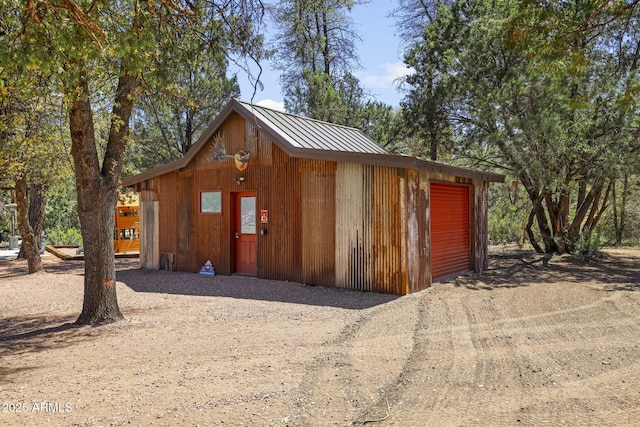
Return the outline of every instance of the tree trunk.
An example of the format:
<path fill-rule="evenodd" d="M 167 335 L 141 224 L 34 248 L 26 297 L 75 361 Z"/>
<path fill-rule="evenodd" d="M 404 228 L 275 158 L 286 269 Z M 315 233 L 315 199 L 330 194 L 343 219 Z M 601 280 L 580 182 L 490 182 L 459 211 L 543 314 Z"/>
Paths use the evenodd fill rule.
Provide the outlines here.
<path fill-rule="evenodd" d="M 591 213 L 583 229 L 587 230 L 590 233 L 594 231 L 599 222 L 607 208 L 609 199 L 611 193 L 614 180 L 612 178 L 608 185 L 601 203 L 598 209 L 599 201 L 594 203 L 594 211 L 595 215 Z"/>
<path fill-rule="evenodd" d="M 29 210 L 27 200 L 27 184 L 26 177 L 23 176 L 16 180 L 16 197 L 18 220 L 18 224 L 22 240 L 22 250 L 24 250 L 28 265 L 29 274 L 44 272 L 40 254 L 38 240 L 29 220 Z"/>
<path fill-rule="evenodd" d="M 618 211 L 616 196 L 615 183 L 614 186 L 613 192 L 614 202 L 614 211 L 615 233 L 615 245 L 621 245 L 622 243 L 625 229 L 626 217 L 626 206 L 628 194 L 628 176 L 626 173 L 623 178 L 623 185 L 622 192 L 619 209 L 619 215 L 617 215 Z"/>
<path fill-rule="evenodd" d="M 535 216 L 540 233 L 545 247 L 543 252 L 549 254 L 557 251 L 554 242 L 552 230 L 549 225 L 548 219 L 543 206 L 542 202 L 545 196 L 540 191 L 534 183 L 528 176 L 524 174 L 520 176 L 520 181 L 524 187 L 532 204 L 532 210 L 530 214 L 530 223 Z M 543 251 L 540 249 L 542 249 L 536 241 L 532 231 L 531 230 L 531 225 L 528 223 L 527 231 L 530 241 L 538 253 Z"/>
<path fill-rule="evenodd" d="M 82 230 L 85 263 L 84 298 L 82 312 L 76 322 L 78 324 L 101 324 L 117 321 L 123 318 L 117 303 L 115 262 L 113 238 L 113 229 L 114 211 L 116 203 L 116 192 L 99 180 L 95 180 L 87 185 L 86 180 L 82 189 L 78 186 L 78 195 L 79 213 Z M 102 202 L 96 203 L 94 197 L 99 197 Z"/>
<path fill-rule="evenodd" d="M 527 223 L 525 229 L 530 242 L 534 248 L 537 253 L 544 253 L 542 248 L 537 241 L 533 232 L 532 228 L 534 219 L 536 215 L 536 211 L 540 207 L 537 205 L 531 209 Z"/>
<path fill-rule="evenodd" d="M 42 240 L 44 225 L 45 211 L 47 199 L 44 193 L 42 184 L 31 184 L 28 188 L 29 200 L 28 213 L 29 223 L 33 231 L 34 236 L 36 240 L 38 250 L 42 253 L 43 249 L 42 244 Z M 18 255 L 17 259 L 27 259 L 26 247 L 22 246 Z"/>
<path fill-rule="evenodd" d="M 113 238 L 113 225 L 118 182 L 122 168 L 122 161 L 129 129 L 128 125 L 133 105 L 133 95 L 137 82 L 135 77 L 124 73 L 120 76 L 116 93 L 108 141 L 101 168 L 97 153 L 92 111 L 89 96 L 89 85 L 80 65 L 77 86 L 73 96 L 70 111 L 70 127 L 72 143 L 72 154 L 76 171 L 76 184 L 78 196 L 78 210 L 84 245 L 85 268 L 83 309 L 76 324 L 100 324 L 113 322 L 123 319 L 117 301 Z"/>

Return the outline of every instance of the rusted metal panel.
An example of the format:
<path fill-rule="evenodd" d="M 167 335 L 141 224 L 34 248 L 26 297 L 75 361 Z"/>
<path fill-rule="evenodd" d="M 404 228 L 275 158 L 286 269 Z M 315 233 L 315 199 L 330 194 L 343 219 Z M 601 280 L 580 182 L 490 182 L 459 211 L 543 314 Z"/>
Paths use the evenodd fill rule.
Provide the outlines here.
<path fill-rule="evenodd" d="M 454 185 L 446 183 L 432 182 L 430 188 L 431 234 L 431 266 L 432 276 L 434 280 L 470 270 L 470 228 L 469 201 L 470 197 L 469 186 L 463 185 Z"/>
<path fill-rule="evenodd" d="M 360 290 L 371 291 L 374 286 L 374 275 L 372 266 L 371 223 L 371 186 L 372 172 L 370 166 L 350 163 L 338 163 L 336 174 L 336 247 L 335 255 L 336 261 L 336 286 Z"/>
<path fill-rule="evenodd" d="M 271 144 L 272 152 L 272 159 L 273 163 L 287 163 L 290 161 L 290 157 L 279 147 L 275 144 Z"/>
<path fill-rule="evenodd" d="M 420 171 L 419 176 L 419 200 L 420 204 L 419 215 L 420 227 L 419 231 L 420 257 L 421 257 L 419 281 L 416 285 L 416 291 L 428 288 L 432 283 L 432 269 L 431 265 L 432 255 L 431 231 L 430 178 L 430 173 L 425 171 Z"/>
<path fill-rule="evenodd" d="M 261 180 L 262 185 L 258 190 L 258 204 L 260 208 L 268 210 L 268 223 L 266 227 L 267 235 L 261 235 L 258 241 L 258 276 L 280 280 L 288 280 L 296 274 L 292 271 L 295 267 L 292 263 L 291 253 L 292 249 L 290 245 L 292 230 L 296 228 L 295 224 L 294 211 L 288 208 L 295 203 L 295 195 L 289 186 L 291 165 L 279 163 L 273 165 L 269 170 L 265 170 Z"/>
<path fill-rule="evenodd" d="M 193 207 L 194 226 L 195 254 L 197 266 L 202 266 L 207 260 L 211 261 L 214 267 L 219 274 L 223 274 L 224 268 L 222 268 L 223 263 L 226 259 L 225 252 L 223 245 L 224 241 L 223 236 L 226 231 L 224 214 L 228 209 L 228 203 L 225 203 L 224 196 L 224 192 L 220 185 L 220 180 L 221 170 L 218 168 L 211 168 L 197 171 L 194 190 L 195 199 L 195 203 Z M 218 191 L 223 199 L 222 202 L 222 213 L 202 213 L 201 200 L 201 196 L 203 192 L 211 192 Z"/>
<path fill-rule="evenodd" d="M 473 200 L 474 205 L 473 212 L 474 223 L 472 228 L 474 237 L 473 242 L 473 258 L 474 262 L 473 267 L 474 272 L 482 272 L 488 268 L 488 199 L 489 183 L 479 180 L 475 180 L 473 190 L 474 195 Z"/>
<path fill-rule="evenodd" d="M 350 163 L 338 163 L 336 175 L 336 238 L 335 253 L 337 286 L 360 290 L 399 294 L 403 293 L 403 263 L 409 263 L 404 253 L 406 242 L 404 233 L 403 214 L 401 210 L 405 203 L 403 198 L 404 172 L 398 177 L 398 169 L 382 166 L 369 166 Z"/>
<path fill-rule="evenodd" d="M 406 173 L 407 178 L 405 204 L 404 208 L 406 212 L 407 220 L 406 228 L 407 236 L 407 261 L 408 279 L 407 294 L 427 289 L 431 284 L 430 264 L 431 256 L 430 246 L 431 242 L 429 222 L 429 173 L 409 168 Z"/>
<path fill-rule="evenodd" d="M 239 114 L 232 114 L 225 123 L 223 129 L 227 155 L 233 155 L 239 151 L 247 149 L 247 142 L 245 132 L 245 121 Z"/>
<path fill-rule="evenodd" d="M 407 207 L 408 206 L 407 193 L 407 171 L 402 170 L 402 173 L 399 184 L 400 200 L 399 208 L 400 214 L 400 221 L 401 251 L 401 295 L 405 295 L 409 293 L 409 284 L 410 286 L 408 270 L 408 228 L 407 226 L 409 215 Z"/>
<path fill-rule="evenodd" d="M 423 278 L 424 264 L 429 261 L 424 255 L 425 250 L 423 232 L 429 226 L 425 222 L 425 208 L 426 198 L 425 189 L 420 186 L 420 171 L 413 169 L 408 169 L 406 175 L 406 191 L 404 212 L 406 212 L 406 232 L 407 258 L 406 265 L 408 281 L 407 286 L 407 293 L 417 292 L 422 289 L 424 281 Z M 428 286 L 428 283 L 423 286 Z"/>
<path fill-rule="evenodd" d="M 301 208 L 302 220 L 301 229 L 302 251 L 302 282 L 307 283 L 331 286 L 335 285 L 335 163 L 312 160 L 297 159 L 301 176 Z"/>
<path fill-rule="evenodd" d="M 197 269 L 197 261 L 195 258 L 195 241 L 192 235 L 194 231 L 193 227 L 194 203 L 194 180 L 192 176 L 187 175 L 178 179 L 177 186 L 179 203 L 177 207 L 177 241 L 176 264 L 178 270 L 183 271 L 195 272 Z"/>
<path fill-rule="evenodd" d="M 268 223 L 257 237 L 258 277 L 397 294 L 413 293 L 431 285 L 431 256 L 437 268 L 439 253 L 446 258 L 447 253 L 433 245 L 431 231 L 441 229 L 438 224 L 431 224 L 431 181 L 445 181 L 433 184 L 467 188 L 467 270 L 486 268 L 486 211 L 488 182 L 425 170 L 384 165 L 329 161 L 315 158 L 291 157 L 265 133 L 237 114 L 233 114 L 219 127 L 225 136 L 225 151 L 230 155 L 241 148 L 251 153 L 247 169 L 238 170 L 231 159 L 214 160 L 210 149 L 202 150 L 185 166 L 139 183 L 143 202 L 157 202 L 157 209 L 150 204 L 148 212 L 158 211 L 158 253 L 174 254 L 177 270 L 196 272 L 209 258 L 219 274 L 230 274 L 233 259 L 230 252 L 232 235 L 230 204 L 235 191 L 256 191 L 256 211 L 268 210 Z M 200 191 L 219 191 L 222 196 L 222 214 L 204 216 L 200 211 Z M 434 278 L 442 273 L 435 269 Z"/>
<path fill-rule="evenodd" d="M 372 267 L 374 271 L 374 283 L 373 290 L 377 292 L 402 294 L 402 246 L 400 204 L 400 182 L 397 169 L 383 166 L 373 166 L 372 171 L 372 212 L 371 219 Z"/>
<path fill-rule="evenodd" d="M 161 226 L 159 232 L 159 252 L 176 252 L 177 220 L 177 202 L 179 197 L 176 185 L 177 179 L 177 174 L 174 172 L 159 176 L 159 219 Z"/>

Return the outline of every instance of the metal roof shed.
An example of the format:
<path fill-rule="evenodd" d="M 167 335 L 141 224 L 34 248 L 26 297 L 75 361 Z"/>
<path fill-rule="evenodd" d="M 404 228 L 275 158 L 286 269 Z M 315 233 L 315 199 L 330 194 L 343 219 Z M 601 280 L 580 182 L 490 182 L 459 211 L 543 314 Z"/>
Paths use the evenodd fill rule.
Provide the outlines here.
<path fill-rule="evenodd" d="M 487 262 L 487 197 L 489 183 L 503 181 L 503 176 L 389 153 L 357 129 L 322 122 L 232 100 L 225 108 L 184 158 L 123 180 L 123 185 L 136 187 L 141 194 L 141 266 L 196 272 L 209 259 L 219 274 L 244 273 L 266 278 L 397 294 L 405 294 L 427 288 L 432 280 L 432 258 L 439 262 L 435 267 L 438 276 L 485 269 Z M 456 217 L 462 238 L 456 238 L 457 245 L 441 245 L 439 257 L 432 257 L 431 203 L 439 206 L 441 218 Z M 450 196 L 457 197 L 456 215 L 449 215 L 447 201 Z M 447 267 L 449 246 L 455 246 L 456 266 Z M 436 183 L 434 194 L 440 200 L 432 200 L 432 187 Z"/>

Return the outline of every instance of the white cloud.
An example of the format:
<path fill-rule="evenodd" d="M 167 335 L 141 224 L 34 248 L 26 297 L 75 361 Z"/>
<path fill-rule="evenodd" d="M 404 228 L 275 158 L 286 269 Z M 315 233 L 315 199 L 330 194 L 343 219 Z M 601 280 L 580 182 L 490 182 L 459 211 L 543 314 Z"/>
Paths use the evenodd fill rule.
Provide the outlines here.
<path fill-rule="evenodd" d="M 264 99 L 257 102 L 256 105 L 284 112 L 285 110 L 284 102 L 282 101 L 277 101 L 270 99 Z"/>
<path fill-rule="evenodd" d="M 378 68 L 383 71 L 376 74 L 364 74 L 360 79 L 364 85 L 372 89 L 385 90 L 397 86 L 401 78 L 413 72 L 411 68 L 406 67 L 404 63 L 400 62 L 393 63 L 387 63 L 379 65 Z"/>

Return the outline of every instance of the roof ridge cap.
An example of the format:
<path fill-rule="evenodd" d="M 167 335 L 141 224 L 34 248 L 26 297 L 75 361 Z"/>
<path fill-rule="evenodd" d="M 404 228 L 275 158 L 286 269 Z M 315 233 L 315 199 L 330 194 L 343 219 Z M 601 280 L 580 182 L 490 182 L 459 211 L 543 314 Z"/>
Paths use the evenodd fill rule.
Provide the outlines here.
<path fill-rule="evenodd" d="M 233 98 L 238 102 L 246 107 L 253 108 L 258 108 L 267 110 L 272 111 L 279 114 L 282 114 L 301 119 L 315 122 L 327 125 L 349 129 L 364 133 L 362 130 L 356 127 L 343 125 L 330 122 L 295 114 L 285 111 L 278 110 L 273 108 L 259 105 Z"/>

